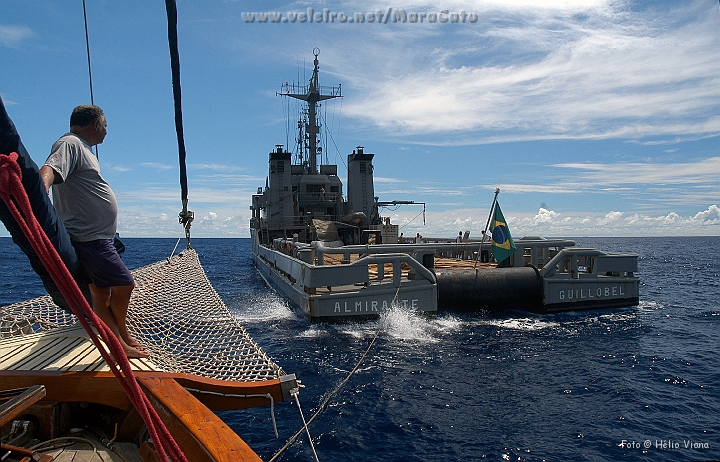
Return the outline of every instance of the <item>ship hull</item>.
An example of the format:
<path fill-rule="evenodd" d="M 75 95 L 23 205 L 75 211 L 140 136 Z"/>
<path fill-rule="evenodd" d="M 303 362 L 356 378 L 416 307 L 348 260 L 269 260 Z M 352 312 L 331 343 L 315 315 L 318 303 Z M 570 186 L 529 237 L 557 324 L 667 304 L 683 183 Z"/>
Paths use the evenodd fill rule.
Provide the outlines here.
<path fill-rule="evenodd" d="M 289 299 L 303 315 L 313 321 L 342 321 L 351 319 L 360 320 L 377 318 L 383 313 L 394 308 L 423 313 L 433 313 L 437 311 L 437 281 L 422 278 L 410 279 L 401 276 L 378 279 L 371 279 L 368 275 L 368 265 L 356 262 L 352 265 L 316 266 L 280 252 L 257 244 L 257 239 L 253 237 L 253 263 L 267 284 Z"/>
<path fill-rule="evenodd" d="M 572 280 L 544 280 L 544 289 L 543 312 L 555 312 L 624 307 L 637 305 L 639 301 L 639 278 L 635 277 L 628 278 L 624 277 L 600 276 L 587 280 L 578 281 Z"/>
<path fill-rule="evenodd" d="M 305 317 L 315 321 L 359 320 L 375 318 L 393 308 L 422 312 L 453 311 L 476 311 L 518 309 L 541 313 L 613 308 L 637 305 L 639 301 L 639 279 L 637 275 L 637 256 L 633 254 L 614 254 L 591 249 L 571 249 L 572 241 L 518 240 L 519 249 L 506 268 L 492 264 L 474 265 L 472 247 L 477 254 L 478 244 L 456 244 L 446 243 L 363 246 L 343 246 L 325 249 L 320 245 L 297 244 L 287 240 L 278 240 L 275 248 L 259 245 L 257 235 L 253 235 L 253 263 L 268 284 L 291 301 Z M 405 272 L 392 271 L 392 277 L 370 273 L 369 268 L 374 261 L 384 268 L 391 262 L 398 263 L 402 258 Z M 342 259 L 343 264 L 327 264 L 333 255 Z M 298 259 L 283 250 L 295 245 Z M 463 259 L 447 258 L 443 256 L 465 254 Z M 348 265 L 354 252 L 358 252 L 356 261 Z M 516 261 L 527 266 L 514 266 Z"/>

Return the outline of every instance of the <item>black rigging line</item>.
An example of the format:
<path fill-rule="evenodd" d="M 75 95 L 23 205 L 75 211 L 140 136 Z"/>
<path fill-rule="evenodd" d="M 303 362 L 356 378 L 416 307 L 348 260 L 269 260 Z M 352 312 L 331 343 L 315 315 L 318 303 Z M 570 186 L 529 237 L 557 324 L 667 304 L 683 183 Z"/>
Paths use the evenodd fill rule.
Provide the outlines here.
<path fill-rule="evenodd" d="M 94 105 L 94 101 L 93 82 L 92 77 L 91 62 L 89 40 L 88 24 L 86 10 L 86 4 L 85 0 L 82 1 L 83 7 L 83 12 L 85 31 L 87 61 L 89 77 L 90 96 L 91 100 L 91 104 Z M 99 150 L 98 145 L 94 145 L 96 157 L 99 159 Z"/>
<path fill-rule="evenodd" d="M 340 153 L 339 148 L 333 136 L 331 131 L 328 131 L 327 128 L 325 132 L 326 134 L 326 144 L 327 142 L 327 137 L 330 140 L 335 148 L 336 152 L 336 157 L 339 157 L 345 167 L 346 171 L 348 169 L 347 165 L 345 161 Z M 328 124 L 326 115 L 323 120 L 326 126 Z M 340 100 L 342 104 L 342 97 Z"/>
<path fill-rule="evenodd" d="M 87 55 L 87 59 L 89 78 L 91 104 L 94 105 L 93 84 L 91 66 L 91 62 L 89 40 L 88 23 L 87 19 L 86 8 L 86 4 L 85 0 L 82 1 L 83 7 L 83 11 L 85 31 L 86 47 Z"/>
<path fill-rule="evenodd" d="M 183 209 L 179 216 L 179 220 L 186 230 L 187 247 L 190 248 L 190 228 L 193 218 L 192 212 L 187 210 L 188 192 L 186 166 L 186 153 L 183 130 L 181 100 L 180 71 L 177 28 L 177 10 L 175 0 L 166 0 L 166 8 L 168 20 L 168 38 L 171 61 L 172 80 L 175 115 L 175 124 L 178 142 L 180 170 L 181 197 Z"/>

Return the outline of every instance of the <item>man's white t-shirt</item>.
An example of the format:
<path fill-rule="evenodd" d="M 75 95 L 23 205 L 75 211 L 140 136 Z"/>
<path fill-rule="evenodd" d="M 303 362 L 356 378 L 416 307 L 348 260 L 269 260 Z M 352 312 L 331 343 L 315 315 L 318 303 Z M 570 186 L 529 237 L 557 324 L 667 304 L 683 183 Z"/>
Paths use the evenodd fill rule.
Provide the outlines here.
<path fill-rule="evenodd" d="M 72 240 L 80 242 L 114 238 L 117 228 L 118 207 L 115 195 L 107 182 L 101 176 L 99 163 L 92 151 L 90 145 L 73 133 L 67 133 L 54 143 L 45 164 L 51 167 L 61 177 L 61 181 L 56 180 L 52 188 L 54 206 L 62 219 Z"/>

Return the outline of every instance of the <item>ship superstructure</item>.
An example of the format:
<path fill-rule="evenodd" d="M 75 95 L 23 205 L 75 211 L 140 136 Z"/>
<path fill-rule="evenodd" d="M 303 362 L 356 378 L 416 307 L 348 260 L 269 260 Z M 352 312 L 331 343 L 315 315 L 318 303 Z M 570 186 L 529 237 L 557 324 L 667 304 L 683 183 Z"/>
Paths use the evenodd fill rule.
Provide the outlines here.
<path fill-rule="evenodd" d="M 337 232 L 337 239 L 346 244 L 366 243 L 373 233 L 363 233 L 363 229 L 382 229 L 373 183 L 373 154 L 364 152 L 364 148 L 360 145 L 348 156 L 347 171 L 347 195 L 345 196 L 337 164 L 322 164 L 322 148 L 319 143 L 320 125 L 318 115 L 319 104 L 323 101 L 341 97 L 341 86 L 327 87 L 319 85 L 319 51 L 315 48 L 313 73 L 308 85 L 285 84 L 279 95 L 304 101 L 307 107 L 298 124 L 297 155 L 293 155 L 280 144 L 269 154 L 269 172 L 265 188 L 258 188 L 258 192 L 252 198 L 251 228 L 257 231 L 260 242 L 268 245 L 276 238 L 294 238 L 300 242 L 309 242 Z M 386 233 L 386 239 L 393 241 L 392 237 Z"/>
<path fill-rule="evenodd" d="M 250 221 L 253 262 L 265 280 L 300 307 L 304 314 L 314 320 L 356 319 L 377 317 L 393 308 L 432 313 L 442 309 L 478 310 L 492 308 L 521 308 L 542 312 L 632 305 L 638 302 L 637 255 L 607 253 L 592 249 L 570 249 L 575 243 L 569 240 L 534 237 L 515 240 L 515 252 L 500 263 L 489 258 L 491 242 L 481 239 L 470 239 L 467 234 L 458 243 L 455 238 L 418 238 L 398 243 L 398 227 L 379 215 L 380 207 L 424 203 L 408 201 L 380 202 L 375 195 L 373 176 L 373 155 L 359 145 L 348 155 L 346 191 L 340 178 L 337 165 L 322 162 L 318 110 L 322 101 L 341 97 L 341 87 L 324 87 L 319 84 L 319 50 L 315 49 L 313 73 L 307 85 L 285 84 L 279 95 L 304 101 L 306 107 L 300 116 L 295 154 L 278 144 L 269 155 L 269 171 L 265 186 L 252 196 L 252 216 Z"/>

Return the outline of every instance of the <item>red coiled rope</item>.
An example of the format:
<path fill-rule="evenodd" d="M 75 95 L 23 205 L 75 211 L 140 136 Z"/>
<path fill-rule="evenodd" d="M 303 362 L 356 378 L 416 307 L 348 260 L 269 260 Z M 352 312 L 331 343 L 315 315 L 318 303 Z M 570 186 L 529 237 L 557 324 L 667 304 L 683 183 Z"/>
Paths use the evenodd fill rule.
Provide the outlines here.
<path fill-rule="evenodd" d="M 0 154 L 0 195 L 65 299 L 98 349 L 130 400 L 144 421 L 161 459 L 183 462 L 188 461 L 140 387 L 136 380 L 128 359 L 118 340 L 110 329 L 93 311 L 34 215 L 26 192 L 22 185 L 22 172 L 17 162 L 18 154 L 14 152 L 8 155 Z M 101 338 L 109 348 L 109 353 L 88 322 L 88 318 L 96 328 Z"/>

